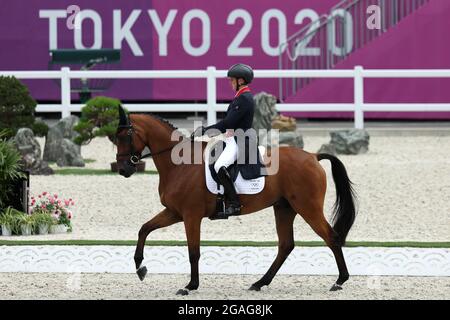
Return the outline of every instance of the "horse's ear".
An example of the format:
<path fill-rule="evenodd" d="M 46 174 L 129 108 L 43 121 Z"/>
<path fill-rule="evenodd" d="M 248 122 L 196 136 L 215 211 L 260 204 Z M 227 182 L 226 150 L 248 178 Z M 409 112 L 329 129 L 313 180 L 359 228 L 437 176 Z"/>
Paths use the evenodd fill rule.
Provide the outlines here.
<path fill-rule="evenodd" d="M 120 104 L 119 107 L 119 126 L 127 126 L 128 124 L 128 119 L 124 110 Z"/>

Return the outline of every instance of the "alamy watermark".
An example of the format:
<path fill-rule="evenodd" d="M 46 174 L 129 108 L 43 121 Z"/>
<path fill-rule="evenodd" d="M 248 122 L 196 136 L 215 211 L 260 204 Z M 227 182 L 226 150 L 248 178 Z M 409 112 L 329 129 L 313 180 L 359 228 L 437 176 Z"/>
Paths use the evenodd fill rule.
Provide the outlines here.
<path fill-rule="evenodd" d="M 279 130 L 275 129 L 267 130 L 262 129 L 258 130 L 251 128 L 247 130 L 238 129 L 236 130 L 227 130 L 226 137 L 234 137 L 236 144 L 238 150 L 232 150 L 237 153 L 236 160 L 236 164 L 246 164 L 255 165 L 259 163 L 265 165 L 260 170 L 262 174 L 277 174 L 279 167 L 279 148 L 272 148 L 279 145 Z M 202 145 L 198 143 L 178 143 L 171 151 L 171 160 L 175 165 L 186 164 L 203 164 L 204 151 Z M 210 146 L 208 154 L 204 155 L 209 157 L 209 163 L 214 163 L 223 153 L 227 145 L 223 143 L 218 138 L 216 143 Z M 215 129 L 209 129 L 202 136 L 215 137 L 223 135 L 220 131 Z M 259 150 L 258 145 L 261 140 L 264 140 L 263 147 L 270 148 L 270 152 L 266 152 L 263 156 Z M 180 141 L 182 134 L 176 129 L 172 134 L 171 141 Z M 201 122 L 194 123 L 194 127 L 199 127 Z"/>
<path fill-rule="evenodd" d="M 66 21 L 66 25 L 69 30 L 80 30 L 81 28 L 81 20 L 79 14 L 81 10 L 81 8 L 77 5 L 71 5 L 67 7 L 66 11 L 68 15 Z"/>
<path fill-rule="evenodd" d="M 81 268 L 73 266 L 68 266 L 66 270 L 68 276 L 66 280 L 66 288 L 71 291 L 77 291 L 81 290 L 82 276 Z"/>
<path fill-rule="evenodd" d="M 367 20 L 366 25 L 369 30 L 381 30 L 381 18 L 382 20 L 381 14 L 381 10 L 380 6 L 376 5 L 371 5 L 367 7 L 366 13 L 370 15 Z"/>

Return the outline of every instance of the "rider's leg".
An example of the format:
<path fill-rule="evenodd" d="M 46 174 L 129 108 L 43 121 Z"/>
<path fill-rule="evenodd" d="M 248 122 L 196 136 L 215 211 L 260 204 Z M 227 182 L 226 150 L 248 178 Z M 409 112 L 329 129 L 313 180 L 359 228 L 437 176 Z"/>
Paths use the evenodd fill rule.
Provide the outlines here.
<path fill-rule="evenodd" d="M 220 168 L 222 167 L 226 167 L 226 168 L 231 165 L 237 160 L 238 150 L 237 144 L 234 138 L 233 137 L 229 137 L 225 139 L 225 141 L 226 145 L 223 151 L 219 157 L 216 161 L 214 165 L 214 170 L 215 168 L 216 173 L 218 173 Z"/>
<path fill-rule="evenodd" d="M 236 142 L 233 137 L 230 137 L 225 140 L 226 146 L 223 152 L 219 158 L 214 165 L 214 169 L 216 170 L 220 183 L 224 188 L 225 193 L 229 202 L 228 206 L 223 214 L 227 216 L 232 215 L 236 215 L 240 214 L 240 201 L 235 189 L 234 184 L 227 169 L 228 166 L 232 164 L 236 161 L 237 157 L 237 146 Z"/>
<path fill-rule="evenodd" d="M 221 167 L 219 171 L 218 175 L 220 183 L 223 185 L 227 199 L 228 199 L 228 205 L 225 209 L 224 213 L 226 216 L 235 215 L 240 215 L 240 203 L 239 198 L 237 194 L 232 180 L 228 172 L 225 167 Z"/>

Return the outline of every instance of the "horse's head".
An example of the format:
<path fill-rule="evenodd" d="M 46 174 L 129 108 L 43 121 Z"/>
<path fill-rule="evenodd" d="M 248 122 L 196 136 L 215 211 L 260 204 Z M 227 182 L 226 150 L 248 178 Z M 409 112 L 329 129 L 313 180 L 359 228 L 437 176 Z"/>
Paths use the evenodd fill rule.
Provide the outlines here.
<path fill-rule="evenodd" d="M 119 125 L 117 129 L 116 136 L 117 153 L 116 157 L 119 174 L 127 178 L 136 172 L 136 166 L 140 161 L 142 152 L 145 147 L 145 144 L 140 137 L 135 126 L 134 127 L 129 118 L 121 106 L 119 106 Z"/>

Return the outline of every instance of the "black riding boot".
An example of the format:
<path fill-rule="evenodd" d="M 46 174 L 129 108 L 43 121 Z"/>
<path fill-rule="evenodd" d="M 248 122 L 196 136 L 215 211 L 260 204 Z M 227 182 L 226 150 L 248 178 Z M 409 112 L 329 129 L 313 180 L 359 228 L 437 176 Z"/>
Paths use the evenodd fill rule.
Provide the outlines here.
<path fill-rule="evenodd" d="M 212 219 L 226 219 L 230 216 L 240 215 L 240 209 L 241 205 L 232 180 L 226 168 L 227 167 L 221 167 L 219 170 L 217 175 L 221 185 L 223 185 L 225 195 L 228 200 L 228 205 L 223 212 L 218 212 Z"/>

